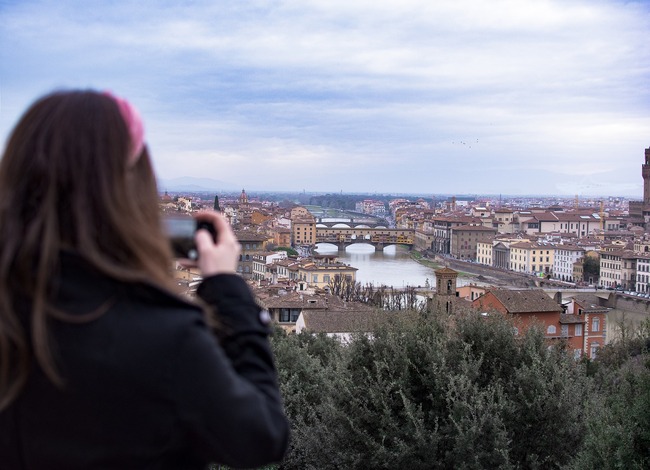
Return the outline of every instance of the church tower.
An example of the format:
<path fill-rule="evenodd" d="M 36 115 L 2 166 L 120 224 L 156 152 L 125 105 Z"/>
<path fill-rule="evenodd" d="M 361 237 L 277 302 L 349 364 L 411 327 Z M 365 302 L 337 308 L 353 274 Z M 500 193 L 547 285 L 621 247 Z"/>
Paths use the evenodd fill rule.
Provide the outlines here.
<path fill-rule="evenodd" d="M 249 201 L 248 202 L 248 197 L 243 188 L 239 199 L 239 203 L 242 205 L 247 205 Z"/>
<path fill-rule="evenodd" d="M 446 267 L 434 271 L 436 278 L 436 288 L 438 296 L 450 296 L 455 297 L 456 295 L 457 282 L 458 272 L 450 268 Z"/>
<path fill-rule="evenodd" d="M 457 282 L 458 272 L 448 267 L 445 267 L 434 271 L 436 278 L 436 294 L 434 295 L 432 300 L 438 311 L 443 311 L 448 314 L 452 314 L 454 311 L 454 305 L 457 300 Z"/>
<path fill-rule="evenodd" d="M 643 205 L 645 210 L 650 209 L 650 147 L 645 150 L 645 163 L 641 167 L 641 173 L 643 176 Z"/>

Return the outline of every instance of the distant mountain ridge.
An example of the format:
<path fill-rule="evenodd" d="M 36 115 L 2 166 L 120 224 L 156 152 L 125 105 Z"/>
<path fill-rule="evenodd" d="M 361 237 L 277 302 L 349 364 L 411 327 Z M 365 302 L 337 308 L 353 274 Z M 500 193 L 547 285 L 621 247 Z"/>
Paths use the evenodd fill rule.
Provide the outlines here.
<path fill-rule="evenodd" d="M 179 178 L 163 179 L 158 180 L 158 187 L 159 191 L 190 191 L 194 192 L 211 191 L 231 191 L 239 189 L 237 185 L 219 180 L 208 178 L 186 177 L 177 177 Z"/>

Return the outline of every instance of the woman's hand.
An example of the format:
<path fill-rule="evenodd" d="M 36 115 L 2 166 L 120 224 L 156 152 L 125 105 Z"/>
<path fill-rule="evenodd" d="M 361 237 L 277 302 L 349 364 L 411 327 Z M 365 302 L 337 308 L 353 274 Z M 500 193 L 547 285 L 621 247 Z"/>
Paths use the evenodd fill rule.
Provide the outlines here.
<path fill-rule="evenodd" d="M 225 217 L 219 213 L 211 211 L 201 211 L 194 216 L 198 221 L 210 223 L 215 227 L 216 233 L 216 243 L 214 242 L 211 234 L 205 229 L 198 229 L 194 237 L 198 253 L 198 257 L 197 264 L 204 278 L 212 275 L 226 273 L 236 273 L 238 264 L 241 247 Z"/>

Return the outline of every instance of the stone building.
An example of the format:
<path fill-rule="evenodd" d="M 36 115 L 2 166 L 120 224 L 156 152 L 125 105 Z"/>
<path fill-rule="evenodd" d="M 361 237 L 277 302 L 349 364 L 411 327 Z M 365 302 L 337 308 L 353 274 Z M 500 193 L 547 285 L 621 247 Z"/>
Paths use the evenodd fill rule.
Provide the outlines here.
<path fill-rule="evenodd" d="M 643 225 L 646 230 L 650 229 L 650 147 L 645 150 L 645 159 L 642 165 L 642 175 L 644 188 L 642 201 L 629 201 L 629 210 L 630 222 L 634 225 Z"/>
<path fill-rule="evenodd" d="M 468 225 L 466 226 L 459 226 L 451 228 L 450 245 L 450 254 L 457 259 L 476 261 L 477 257 L 477 243 L 492 241 L 497 232 L 496 228 L 487 227 L 480 225 Z"/>

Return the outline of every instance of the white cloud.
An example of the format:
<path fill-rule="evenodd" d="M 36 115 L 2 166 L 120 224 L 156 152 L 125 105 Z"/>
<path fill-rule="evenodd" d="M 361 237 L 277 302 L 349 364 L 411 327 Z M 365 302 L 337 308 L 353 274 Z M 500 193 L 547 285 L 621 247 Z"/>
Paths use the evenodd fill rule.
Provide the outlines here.
<path fill-rule="evenodd" d="M 644 146 L 650 145 L 650 51 L 647 46 L 649 5 L 642 3 L 612 1 L 539 1 L 315 0 L 230 2 L 106 1 L 30 0 L 3 6 L 0 40 L 9 46 L 0 50 L 2 68 L 0 134 L 4 136 L 21 111 L 36 95 L 58 86 L 89 86 L 112 89 L 130 98 L 144 113 L 157 168 L 165 177 L 178 176 L 178 170 L 201 176 L 219 163 L 218 173 L 242 182 L 255 177 L 262 188 L 265 177 L 290 189 L 359 188 L 364 185 L 428 191 L 436 182 L 450 192 L 472 192 L 474 187 L 526 189 L 518 183 L 533 177 L 537 188 L 542 176 L 571 180 L 586 174 L 618 181 L 621 189 L 627 179 L 636 183 Z M 506 168 L 510 176 L 497 184 L 481 182 L 481 173 L 498 179 Z M 434 169 L 445 168 L 444 179 Z M 459 159 L 470 163 L 454 166 Z"/>

